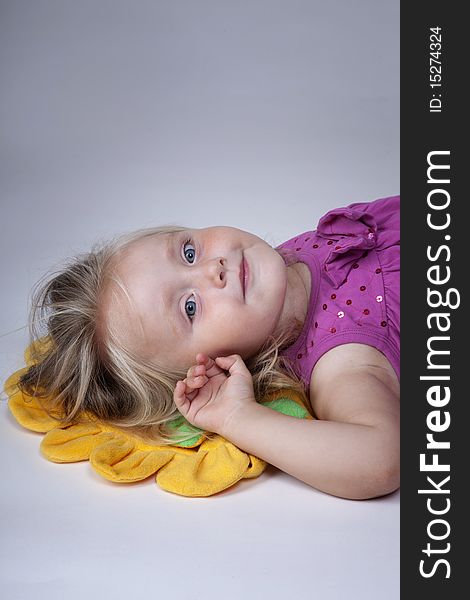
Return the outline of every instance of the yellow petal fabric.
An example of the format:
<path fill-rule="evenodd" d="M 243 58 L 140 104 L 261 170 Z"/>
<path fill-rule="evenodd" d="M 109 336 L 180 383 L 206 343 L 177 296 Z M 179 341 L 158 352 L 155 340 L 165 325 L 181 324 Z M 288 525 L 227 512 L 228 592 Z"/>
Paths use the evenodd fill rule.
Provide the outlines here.
<path fill-rule="evenodd" d="M 95 424 L 77 424 L 62 428 L 56 428 L 46 434 L 41 443 L 41 451 L 44 456 L 53 462 L 64 463 L 76 462 L 89 459 L 92 452 L 97 446 L 104 445 L 113 435 L 102 431 L 99 425 Z"/>
<path fill-rule="evenodd" d="M 186 496 L 208 496 L 221 491 L 233 485 L 245 477 L 254 477 L 260 475 L 266 467 L 265 462 L 242 451 L 222 437 L 218 436 L 214 439 L 204 441 L 196 452 L 186 455 L 177 454 L 170 463 L 158 472 L 156 480 L 159 486 L 165 490 Z"/>
<path fill-rule="evenodd" d="M 11 386 L 5 385 L 5 391 L 9 396 L 9 407 L 16 420 L 24 427 L 30 430 L 42 433 L 48 432 L 58 426 L 59 421 L 48 415 L 37 399 L 31 396 L 28 396 L 17 389 L 11 393 Z M 11 378 L 6 381 L 10 382 Z"/>
<path fill-rule="evenodd" d="M 104 477 L 112 481 L 125 483 L 139 481 L 152 476 L 175 457 L 175 450 L 171 447 L 166 447 L 154 448 L 147 450 L 140 450 L 132 440 L 116 439 L 96 448 L 90 457 L 90 461 L 95 470 Z"/>

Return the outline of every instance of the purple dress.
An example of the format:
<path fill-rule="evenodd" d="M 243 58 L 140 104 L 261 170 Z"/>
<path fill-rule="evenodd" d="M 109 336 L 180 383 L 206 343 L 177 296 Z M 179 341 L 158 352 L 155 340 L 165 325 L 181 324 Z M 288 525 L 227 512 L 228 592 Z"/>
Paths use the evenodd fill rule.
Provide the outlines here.
<path fill-rule="evenodd" d="M 370 345 L 384 354 L 400 378 L 400 317 L 399 302 L 400 264 L 399 195 L 365 203 L 358 203 L 331 211 L 321 218 L 316 231 L 308 231 L 280 245 L 277 249 L 290 249 L 309 267 L 311 274 L 311 291 L 308 311 L 301 334 L 294 343 L 281 353 L 289 358 L 308 389 L 313 368 L 324 353 L 337 346 L 352 342 Z"/>

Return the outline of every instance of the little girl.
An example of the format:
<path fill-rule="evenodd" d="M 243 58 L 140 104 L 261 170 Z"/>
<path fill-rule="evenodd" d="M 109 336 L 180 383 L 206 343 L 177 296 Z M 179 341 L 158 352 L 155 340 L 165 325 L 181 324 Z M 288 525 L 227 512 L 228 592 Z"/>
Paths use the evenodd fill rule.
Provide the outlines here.
<path fill-rule="evenodd" d="M 196 229 L 169 227 L 142 230 L 120 238 L 77 259 L 37 290 L 31 317 L 33 338 L 40 337 L 35 325 L 40 315 L 47 323 L 47 344 L 35 345 L 34 363 L 22 377 L 19 386 L 26 392 L 41 396 L 44 407 L 67 422 L 77 421 L 83 411 L 109 423 L 128 428 L 163 445 L 185 438 L 175 425 L 176 416 L 187 420 L 186 436 L 199 429 L 221 435 L 241 448 L 320 490 L 343 498 L 362 499 L 388 494 L 399 487 L 399 196 L 330 211 L 320 221 L 316 230 L 304 233 L 274 249 L 259 237 L 231 227 Z M 305 420 L 281 414 L 259 403 L 271 392 L 286 387 L 301 393 L 315 420 Z"/>

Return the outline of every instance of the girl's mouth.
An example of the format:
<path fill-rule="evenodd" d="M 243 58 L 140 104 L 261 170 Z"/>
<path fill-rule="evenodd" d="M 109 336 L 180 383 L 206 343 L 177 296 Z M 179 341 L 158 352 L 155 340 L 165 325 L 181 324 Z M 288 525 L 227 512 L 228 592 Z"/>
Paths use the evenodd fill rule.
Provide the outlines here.
<path fill-rule="evenodd" d="M 246 295 L 248 285 L 249 275 L 249 269 L 248 264 L 245 258 L 243 256 L 241 261 L 240 266 L 239 274 L 241 285 L 243 296 L 244 300 Z"/>

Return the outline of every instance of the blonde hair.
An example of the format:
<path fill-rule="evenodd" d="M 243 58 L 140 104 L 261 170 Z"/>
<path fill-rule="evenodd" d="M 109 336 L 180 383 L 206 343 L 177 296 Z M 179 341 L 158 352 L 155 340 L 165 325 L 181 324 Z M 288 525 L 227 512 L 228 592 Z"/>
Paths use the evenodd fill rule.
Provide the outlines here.
<path fill-rule="evenodd" d="M 104 291 L 111 282 L 123 287 L 113 271 L 113 258 L 134 242 L 148 236 L 184 231 L 184 227 L 166 226 L 142 229 L 121 236 L 101 245 L 95 245 L 89 253 L 82 254 L 67 262 L 62 270 L 39 281 L 33 290 L 29 324 L 31 343 L 31 365 L 21 377 L 18 386 L 26 394 L 38 398 L 45 410 L 64 425 L 92 418 L 126 429 L 157 444 L 169 444 L 187 441 L 201 432 L 189 424 L 184 433 L 170 424 L 181 415 L 173 402 L 173 393 L 176 382 L 186 376 L 186 370 L 167 370 L 138 356 L 120 343 L 109 327 L 104 334 L 100 325 L 100 313 Z M 252 375 L 256 400 L 261 401 L 274 391 L 286 387 L 292 388 L 305 397 L 304 386 L 287 359 L 280 355 L 280 350 L 292 343 L 300 331 L 301 323 L 295 322 L 289 328 L 268 339 L 256 355 L 245 361 Z M 278 250 L 288 265 L 293 259 L 289 253 Z"/>

